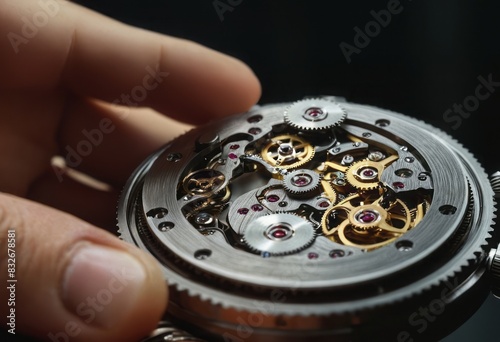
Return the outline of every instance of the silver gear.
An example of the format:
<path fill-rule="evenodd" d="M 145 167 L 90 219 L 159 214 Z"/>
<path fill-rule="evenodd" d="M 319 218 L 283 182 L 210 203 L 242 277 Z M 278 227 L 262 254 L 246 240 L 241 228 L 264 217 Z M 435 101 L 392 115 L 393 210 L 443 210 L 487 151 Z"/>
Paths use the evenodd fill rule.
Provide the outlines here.
<path fill-rule="evenodd" d="M 300 130 L 325 130 L 339 125 L 347 118 L 347 111 L 338 104 L 334 102 L 322 99 L 308 99 L 295 102 L 288 107 L 287 107 L 284 113 L 284 119 L 287 124 Z"/>
<path fill-rule="evenodd" d="M 296 215 L 288 213 L 275 213 L 258 218 L 246 227 L 243 236 L 243 242 L 252 250 L 260 253 L 264 255 L 275 256 L 292 254 L 300 251 L 308 247 L 314 240 L 316 234 L 312 224 L 308 221 Z"/>
<path fill-rule="evenodd" d="M 319 188 L 321 180 L 319 174 L 311 170 L 307 169 L 298 169 L 300 170 L 295 170 L 286 174 L 283 179 L 283 185 L 285 190 L 290 193 L 294 195 L 302 195 L 313 192 Z"/>

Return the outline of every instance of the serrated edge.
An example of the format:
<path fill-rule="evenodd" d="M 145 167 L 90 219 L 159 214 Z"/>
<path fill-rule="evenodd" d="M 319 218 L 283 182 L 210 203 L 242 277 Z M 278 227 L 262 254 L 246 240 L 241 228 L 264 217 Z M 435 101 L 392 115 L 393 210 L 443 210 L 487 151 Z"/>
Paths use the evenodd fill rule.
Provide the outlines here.
<path fill-rule="evenodd" d="M 293 102 L 287 106 L 284 110 L 284 114 L 283 115 L 285 123 L 297 129 L 304 131 L 322 131 L 330 129 L 334 127 L 340 126 L 346 119 L 348 114 L 345 108 L 341 106 L 338 102 L 326 99 L 320 98 L 309 98 Z M 289 111 L 294 105 L 309 101 L 322 101 L 329 102 L 338 106 L 342 110 L 343 114 L 341 118 L 332 124 L 322 126 L 314 127 L 307 127 L 297 124 L 290 119 L 289 115 Z"/>

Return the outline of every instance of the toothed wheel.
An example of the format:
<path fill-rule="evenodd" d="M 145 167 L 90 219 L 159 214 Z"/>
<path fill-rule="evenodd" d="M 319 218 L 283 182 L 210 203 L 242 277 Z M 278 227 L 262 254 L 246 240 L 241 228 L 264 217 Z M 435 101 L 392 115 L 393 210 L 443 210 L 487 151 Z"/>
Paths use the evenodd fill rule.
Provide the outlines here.
<path fill-rule="evenodd" d="M 193 172 L 186 177 L 183 182 L 183 187 L 186 192 L 190 195 L 196 195 L 209 196 L 217 193 L 224 188 L 225 176 L 220 172 L 216 170 L 210 169 L 204 169 Z"/>
<path fill-rule="evenodd" d="M 244 243 L 253 251 L 261 253 L 264 256 L 273 256 L 293 254 L 309 246 L 314 240 L 315 234 L 315 230 L 310 222 L 296 215 L 287 213 L 277 213 L 260 217 L 246 226 L 243 236 Z"/>
<path fill-rule="evenodd" d="M 374 201 L 370 198 L 363 198 L 358 195 L 354 195 L 334 206 L 325 212 L 322 219 L 322 225 L 323 233 L 332 240 L 345 245 L 355 247 L 371 250 L 381 247 L 401 236 L 414 226 L 413 223 L 419 218 L 412 218 L 411 211 L 405 203 L 398 199 L 387 208 L 382 207 L 380 203 L 383 198 L 379 198 Z"/>
<path fill-rule="evenodd" d="M 500 199 L 500 171 L 498 171 L 492 175 L 491 178 L 491 184 L 496 198 L 499 199 Z"/>
<path fill-rule="evenodd" d="M 363 160 L 352 165 L 348 170 L 346 174 L 346 178 L 349 183 L 356 188 L 360 190 L 374 190 L 379 186 L 380 176 L 384 169 L 383 165 L 376 162 L 369 161 L 367 160 Z"/>
<path fill-rule="evenodd" d="M 346 174 L 346 178 L 349 183 L 356 188 L 362 191 L 367 191 L 377 189 L 379 185 L 382 173 L 387 166 L 392 162 L 398 158 L 396 156 L 392 156 L 379 162 L 368 160 L 362 160 L 355 163 L 348 168 Z"/>
<path fill-rule="evenodd" d="M 297 195 L 297 196 L 309 194 L 314 192 L 319 189 L 320 183 L 320 178 L 319 174 L 311 170 L 305 169 L 298 169 L 300 170 L 295 170 L 286 174 L 283 179 L 283 184 L 286 191 L 293 195 Z"/>
<path fill-rule="evenodd" d="M 347 118 L 347 112 L 338 104 L 329 100 L 319 99 L 308 99 L 293 103 L 285 110 L 284 117 L 287 124 L 300 130 L 325 130 L 339 125 Z"/>
<path fill-rule="evenodd" d="M 272 138 L 270 142 L 263 148 L 261 154 L 262 158 L 272 166 L 284 169 L 290 169 L 299 167 L 310 161 L 313 157 L 315 152 L 313 146 L 303 139 L 299 137 L 291 135 L 281 135 Z"/>

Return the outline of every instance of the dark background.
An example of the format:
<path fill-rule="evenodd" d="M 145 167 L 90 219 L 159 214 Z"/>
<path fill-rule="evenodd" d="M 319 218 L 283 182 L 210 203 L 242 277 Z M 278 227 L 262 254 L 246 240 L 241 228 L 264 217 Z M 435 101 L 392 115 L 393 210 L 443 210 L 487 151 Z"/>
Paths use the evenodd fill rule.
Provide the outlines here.
<path fill-rule="evenodd" d="M 456 103 L 462 104 L 466 97 L 473 94 L 479 84 L 478 77 L 492 75 L 493 79 L 500 81 L 500 8 L 495 0 L 401 0 L 402 12 L 391 17 L 391 22 L 358 54 L 351 55 L 351 63 L 347 62 L 339 46 L 341 42 L 354 45 L 355 26 L 363 30 L 373 18 L 370 12 L 387 9 L 388 0 L 343 1 L 219 0 L 220 4 L 240 3 L 224 13 L 222 22 L 214 6 L 214 0 L 172 1 L 168 0 L 78 0 L 83 4 L 119 20 L 155 31 L 193 40 L 241 59 L 252 67 L 262 82 L 263 92 L 261 103 L 292 101 L 307 95 L 330 94 L 344 96 L 350 101 L 375 105 L 422 119 L 448 132 L 470 149 L 490 171 L 500 169 L 500 162 L 497 157 L 500 144 L 496 130 L 500 125 L 500 87 L 488 100 L 480 101 L 479 108 L 454 131 L 453 122 L 445 122 L 442 114 Z"/>
<path fill-rule="evenodd" d="M 252 67 L 262 82 L 263 92 L 261 103 L 292 101 L 307 95 L 332 94 L 346 97 L 349 101 L 370 104 L 420 118 L 449 133 L 472 151 L 489 172 L 500 170 L 499 135 L 497 131 L 500 126 L 500 87 L 453 130 L 454 121 L 444 119 L 442 114 L 456 103 L 462 104 L 467 96 L 472 95 L 479 84 L 478 77 L 492 75 L 493 80 L 500 82 L 500 13 L 494 0 L 401 0 L 402 12 L 392 15 L 391 22 L 358 53 L 351 55 L 351 63 L 347 62 L 339 46 L 343 42 L 354 46 L 355 26 L 364 31 L 366 24 L 374 20 L 371 11 L 385 10 L 389 1 L 306 1 L 220 0 L 232 8 L 222 14 L 223 21 L 215 8 L 213 0 L 196 1 L 144 0 L 78 0 L 84 5 L 122 21 L 162 33 L 193 40 L 241 59 Z M 491 340 L 496 335 L 500 306 L 490 298 L 475 317 L 445 341 Z"/>

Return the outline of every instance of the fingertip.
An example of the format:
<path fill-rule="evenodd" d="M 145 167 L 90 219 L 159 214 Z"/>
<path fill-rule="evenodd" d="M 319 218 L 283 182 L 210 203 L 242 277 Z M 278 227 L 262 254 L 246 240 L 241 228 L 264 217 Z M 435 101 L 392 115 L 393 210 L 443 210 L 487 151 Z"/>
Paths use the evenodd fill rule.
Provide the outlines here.
<path fill-rule="evenodd" d="M 67 310 L 77 317 L 85 326 L 80 329 L 88 333 L 94 330 L 93 340 L 137 340 L 145 336 L 154 329 L 156 323 L 160 320 L 167 302 L 166 285 L 160 269 L 152 258 L 133 247 L 123 244 L 122 249 L 83 241 L 77 243 L 72 252 L 63 274 L 61 287 L 62 291 L 61 296 Z M 82 334 L 83 340 L 90 338 Z"/>
<path fill-rule="evenodd" d="M 239 66 L 239 72 L 241 76 L 241 80 L 239 92 L 240 92 L 238 99 L 240 100 L 235 103 L 235 108 L 230 111 L 229 114 L 234 113 L 238 113 L 247 111 L 258 102 L 261 96 L 262 92 L 261 84 L 258 78 L 252 69 L 246 64 L 240 60 L 235 59 Z"/>
<path fill-rule="evenodd" d="M 167 304 L 167 286 L 161 268 L 152 256 L 118 239 L 111 234 L 69 215 L 30 201 L 0 193 L 0 234 L 7 237 L 7 229 L 14 232 L 16 261 L 15 306 L 15 322 L 16 332 L 46 340 L 59 341 L 136 341 L 150 333 L 162 316 Z M 6 263 L 0 263 L 2 274 L 7 274 Z M 8 290 L 5 286 L 0 292 L 3 297 Z M 4 247 L 4 241 L 0 239 L 0 247 Z"/>
<path fill-rule="evenodd" d="M 261 86 L 257 77 L 250 67 L 241 60 L 191 41 L 171 37 L 159 36 L 164 41 L 160 67 L 160 71 L 168 72 L 168 77 L 156 93 L 152 94 L 153 107 L 162 113 L 167 113 L 175 119 L 193 124 L 201 124 L 210 120 L 246 111 L 256 104 L 261 94 Z"/>

